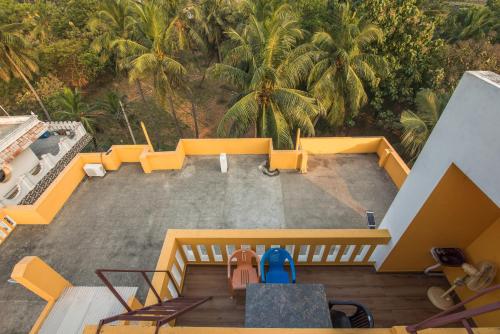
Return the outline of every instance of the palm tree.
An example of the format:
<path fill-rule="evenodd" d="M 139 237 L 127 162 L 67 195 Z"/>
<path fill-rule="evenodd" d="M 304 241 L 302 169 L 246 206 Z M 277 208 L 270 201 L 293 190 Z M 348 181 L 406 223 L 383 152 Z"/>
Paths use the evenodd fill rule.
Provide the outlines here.
<path fill-rule="evenodd" d="M 495 31 L 500 25 L 498 15 L 487 6 L 471 6 L 473 7 L 460 9 L 451 13 L 444 25 L 444 29 L 443 36 L 453 43 L 458 40 L 477 39 L 483 38 L 491 31 Z"/>
<path fill-rule="evenodd" d="M 35 97 L 43 111 L 47 120 L 51 120 L 50 114 L 48 112 L 36 91 L 29 81 L 32 79 L 32 74 L 38 72 L 38 66 L 34 58 L 33 51 L 21 32 L 23 25 L 18 23 L 0 25 L 0 79 L 8 82 L 13 77 L 21 78 L 25 83 Z"/>
<path fill-rule="evenodd" d="M 62 109 L 54 114 L 62 120 L 69 120 L 81 122 L 89 133 L 94 134 L 94 125 L 97 117 L 103 116 L 103 113 L 96 112 L 93 108 L 83 101 L 83 98 L 81 94 L 77 89 L 73 90 L 66 88 L 55 99 L 56 104 Z"/>
<path fill-rule="evenodd" d="M 104 98 L 97 101 L 95 105 L 95 109 L 101 111 L 117 120 L 122 120 L 123 116 L 120 105 L 120 101 L 124 100 L 124 97 L 118 93 L 113 91 L 108 91 Z"/>
<path fill-rule="evenodd" d="M 317 98 L 325 112 L 324 116 L 331 125 L 338 127 L 354 120 L 361 108 L 367 101 L 367 96 L 364 85 L 368 83 L 374 86 L 377 84 L 379 74 L 384 72 L 385 64 L 383 58 L 374 54 L 369 51 L 369 45 L 375 42 L 380 42 L 382 38 L 382 31 L 375 25 L 363 22 L 350 7 L 349 3 L 336 4 L 332 24 L 324 31 L 315 33 L 312 39 L 312 44 L 317 48 L 311 52 L 316 57 L 316 62 L 308 78 L 308 87 L 313 96 Z"/>
<path fill-rule="evenodd" d="M 231 14 L 234 9 L 233 5 L 233 0 L 207 0 L 202 5 L 202 25 L 207 41 L 211 45 L 211 49 L 216 51 L 218 59 L 218 62 L 222 62 L 221 44 L 223 39 L 224 30 L 228 27 L 227 17 Z"/>
<path fill-rule="evenodd" d="M 113 56 L 118 70 L 127 69 L 128 64 L 125 58 L 120 55 L 114 46 L 115 41 L 119 39 L 128 39 L 134 32 L 136 22 L 133 3 L 129 0 L 105 0 L 100 2 L 100 7 L 96 14 L 89 20 L 88 25 L 92 32 L 97 33 L 97 37 L 93 40 L 91 45 L 93 49 L 101 55 L 101 61 L 105 62 Z M 146 102 L 141 82 L 136 80 L 137 89 L 141 97 L 143 102 Z"/>
<path fill-rule="evenodd" d="M 120 121 L 124 120 L 127 127 L 130 135 L 134 144 L 136 144 L 135 136 L 133 132 L 127 115 L 125 110 L 126 106 L 126 96 L 123 96 L 113 91 L 109 91 L 106 95 L 104 99 L 100 100 L 96 103 L 95 108 L 97 110 L 103 111 L 105 114 L 110 115 L 115 119 Z"/>
<path fill-rule="evenodd" d="M 28 16 L 26 20 L 28 24 L 32 27 L 30 34 L 33 38 L 38 40 L 42 44 L 44 44 L 50 40 L 52 31 L 51 23 L 52 17 L 52 13 L 54 13 L 55 7 L 53 3 L 40 0 L 36 0 L 33 7 L 34 11 Z"/>
<path fill-rule="evenodd" d="M 222 79 L 235 86 L 239 91 L 238 96 L 223 117 L 218 128 L 218 136 L 241 136 L 246 134 L 253 125 L 256 137 L 272 137 L 276 147 L 292 147 L 292 131 L 299 127 L 304 135 L 314 135 L 314 128 L 311 119 L 318 114 L 319 108 L 315 99 L 309 97 L 307 93 L 297 88 L 302 78 L 306 76 L 312 65 L 312 60 L 306 49 L 296 46 L 304 36 L 304 31 L 300 28 L 297 16 L 293 14 L 287 5 L 282 5 L 270 17 L 264 21 L 258 21 L 256 16 L 250 15 L 248 22 L 241 33 L 231 29 L 226 33 L 233 45 L 225 57 L 224 63 L 212 66 L 209 71 L 210 75 Z"/>
<path fill-rule="evenodd" d="M 408 154 L 413 159 L 418 156 L 445 107 L 448 100 L 448 96 L 443 94 L 439 95 L 429 89 L 425 89 L 417 93 L 415 100 L 416 108 L 416 112 L 408 110 L 404 111 L 401 115 L 400 121 L 404 128 L 402 138 L 402 143 Z"/>
<path fill-rule="evenodd" d="M 126 56 L 131 66 L 129 77 L 131 81 L 142 78 L 153 78 L 154 93 L 158 102 L 163 108 L 167 109 L 167 103 L 174 120 L 176 129 L 179 137 L 182 137 L 182 131 L 180 127 L 173 99 L 176 90 L 183 82 L 184 76 L 187 72 L 183 65 L 175 59 L 175 52 L 178 47 L 172 40 L 175 35 L 171 32 L 176 29 L 172 27 L 177 21 L 167 21 L 164 12 L 161 7 L 153 3 L 146 3 L 145 5 L 137 4 L 137 8 L 139 15 L 138 28 L 142 37 L 136 40 L 128 39 L 118 39 L 113 44 L 117 46 L 122 54 Z"/>

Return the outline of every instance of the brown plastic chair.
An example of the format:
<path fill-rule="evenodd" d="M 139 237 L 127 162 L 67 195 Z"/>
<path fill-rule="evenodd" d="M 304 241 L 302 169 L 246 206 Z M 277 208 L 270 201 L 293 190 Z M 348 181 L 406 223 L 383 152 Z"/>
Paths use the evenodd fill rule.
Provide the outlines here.
<path fill-rule="evenodd" d="M 251 283 L 258 283 L 261 274 L 260 269 L 258 265 L 258 258 L 256 253 L 251 250 L 247 250 L 239 249 L 234 251 L 228 260 L 228 278 L 229 288 L 232 296 L 236 290 L 246 290 L 247 285 Z M 231 266 L 233 258 L 236 258 L 236 267 L 231 274 Z M 254 257 L 256 260 L 257 266 L 257 270 L 253 267 L 252 260 Z"/>

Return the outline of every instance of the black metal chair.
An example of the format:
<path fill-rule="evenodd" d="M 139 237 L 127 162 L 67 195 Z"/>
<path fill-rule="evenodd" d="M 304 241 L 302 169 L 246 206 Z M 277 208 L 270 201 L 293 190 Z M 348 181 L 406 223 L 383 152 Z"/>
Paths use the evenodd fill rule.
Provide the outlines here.
<path fill-rule="evenodd" d="M 372 315 L 370 311 L 363 305 L 352 301 L 348 301 L 330 300 L 329 303 L 330 314 L 333 328 L 374 328 L 374 320 Z M 352 315 L 348 315 L 344 312 L 333 308 L 337 305 L 352 306 L 356 308 L 356 311 Z"/>

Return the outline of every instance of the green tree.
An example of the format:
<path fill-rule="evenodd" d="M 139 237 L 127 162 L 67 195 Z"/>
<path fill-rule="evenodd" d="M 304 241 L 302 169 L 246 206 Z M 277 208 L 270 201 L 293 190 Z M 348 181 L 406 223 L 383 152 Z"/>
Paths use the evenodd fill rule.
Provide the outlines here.
<path fill-rule="evenodd" d="M 29 44 L 22 34 L 23 25 L 15 23 L 0 25 L 0 79 L 8 82 L 13 77 L 20 78 L 23 80 L 35 97 L 43 111 L 47 120 L 51 120 L 50 114 L 48 112 L 36 91 L 30 82 L 32 78 L 32 74 L 38 72 L 38 66 L 35 60 L 34 52 Z"/>
<path fill-rule="evenodd" d="M 96 36 L 90 45 L 100 56 L 100 60 L 104 63 L 112 58 L 117 70 L 128 70 L 129 63 L 125 57 L 121 57 L 114 44 L 116 40 L 123 39 L 129 39 L 134 34 L 135 30 L 136 21 L 134 8 L 134 4 L 129 0 L 105 0 L 100 2 L 99 9 L 92 18 L 88 21 L 88 27 Z M 135 83 L 143 102 L 146 102 L 144 94 L 140 80 L 136 80 Z"/>
<path fill-rule="evenodd" d="M 388 64 L 388 76 L 381 82 L 379 87 L 374 93 L 375 97 L 374 102 L 376 107 L 381 106 L 381 101 L 387 98 L 394 102 L 411 102 L 416 91 L 423 86 L 432 86 L 435 76 L 443 70 L 434 60 L 444 42 L 439 39 L 434 39 L 435 25 L 434 19 L 425 15 L 418 7 L 415 0 L 372 0 L 361 2 L 357 8 L 367 21 L 377 25 L 384 33 L 384 41 L 374 47 L 374 52 L 384 57 Z"/>
<path fill-rule="evenodd" d="M 316 48 L 311 52 L 314 56 L 316 62 L 308 78 L 309 89 L 318 100 L 325 111 L 324 115 L 330 125 L 337 127 L 352 123 L 362 107 L 367 103 L 368 99 L 365 89 L 366 84 L 376 87 L 378 83 L 380 74 L 384 73 L 386 66 L 385 60 L 370 51 L 369 46 L 382 40 L 383 33 L 377 26 L 362 21 L 348 3 L 335 4 L 331 25 L 324 31 L 315 33 L 312 39 L 312 43 Z"/>
<path fill-rule="evenodd" d="M 315 99 L 309 97 L 307 92 L 297 89 L 298 85 L 307 75 L 312 66 L 312 60 L 306 48 L 297 47 L 298 41 L 304 38 L 304 32 L 300 27 L 297 16 L 291 12 L 289 7 L 284 5 L 263 21 L 259 21 L 257 16 L 251 14 L 241 33 L 231 28 L 227 33 L 232 45 L 224 59 L 224 63 L 216 64 L 210 68 L 210 74 L 235 86 L 239 91 L 238 96 L 223 117 L 218 128 L 218 136 L 243 136 L 254 126 L 256 137 L 272 137 L 275 145 L 280 148 L 292 148 L 292 131 L 299 127 L 304 135 L 315 135 L 312 120 L 320 111 Z"/>
<path fill-rule="evenodd" d="M 30 12 L 25 20 L 32 29 L 30 32 L 31 37 L 38 41 L 42 44 L 49 42 L 52 37 L 52 26 L 53 16 L 57 13 L 55 5 L 51 2 L 44 1 L 40 0 L 36 0 L 33 5 L 32 11 Z"/>
<path fill-rule="evenodd" d="M 124 68 L 123 60 L 117 57 L 115 48 L 113 46 L 113 42 L 117 39 L 128 39 L 133 31 L 135 20 L 133 16 L 132 3 L 128 0 L 104 0 L 99 3 L 99 9 L 94 16 L 89 19 L 88 26 L 90 30 L 96 34 L 96 36 L 91 45 L 93 49 L 101 55 L 103 61 L 107 61 L 110 57 L 115 56 L 116 64 L 118 68 Z"/>
<path fill-rule="evenodd" d="M 447 91 L 453 91 L 458 83 L 464 72 L 472 69 L 476 70 L 498 72 L 500 71 L 500 44 L 491 41 L 487 39 L 481 39 L 477 40 L 471 39 L 470 40 L 458 41 L 455 43 L 445 45 L 439 58 L 435 59 L 446 69 L 443 74 L 443 79 L 435 89 Z"/>
<path fill-rule="evenodd" d="M 233 0 L 208 0 L 203 3 L 201 8 L 202 12 L 201 17 L 203 30 L 210 48 L 208 50 L 215 50 L 217 55 L 218 61 L 222 63 L 221 44 L 224 38 L 224 32 L 229 26 L 230 17 L 233 13 L 235 4 Z"/>
<path fill-rule="evenodd" d="M 165 13 L 162 8 L 154 4 L 149 4 L 141 5 L 139 3 L 137 9 L 139 13 L 140 19 L 138 28 L 141 32 L 142 38 L 136 40 L 128 39 L 118 39 L 114 43 L 119 49 L 123 56 L 126 56 L 130 62 L 131 69 L 129 73 L 129 77 L 132 81 L 144 78 L 152 78 L 153 82 L 155 98 L 164 110 L 169 109 L 175 123 L 176 130 L 179 136 L 182 137 L 182 132 L 174 103 L 174 97 L 177 88 L 183 84 L 184 77 L 187 71 L 183 65 L 176 59 L 175 52 L 180 46 L 175 44 L 171 39 L 178 35 L 173 33 L 176 20 L 168 21 L 165 18 Z"/>
<path fill-rule="evenodd" d="M 97 102 L 95 106 L 96 110 L 102 111 L 106 114 L 112 116 L 116 120 L 120 121 L 124 121 L 134 144 L 136 144 L 136 140 L 129 121 L 128 117 L 126 113 L 126 96 L 123 96 L 116 92 L 111 91 L 106 93 L 105 97 Z"/>
<path fill-rule="evenodd" d="M 402 143 L 405 148 L 407 153 L 412 159 L 417 159 L 416 158 L 422 149 L 445 107 L 448 100 L 448 96 L 443 94 L 439 95 L 429 89 L 425 89 L 418 92 L 415 99 L 416 110 L 415 112 L 408 110 L 404 111 L 401 115 L 400 121 L 403 127 Z"/>
<path fill-rule="evenodd" d="M 94 127 L 96 120 L 96 118 L 102 116 L 103 114 L 95 111 L 94 108 L 85 103 L 81 94 L 78 89 L 72 90 L 66 87 L 56 99 L 56 103 L 60 110 L 55 112 L 55 116 L 63 120 L 69 120 L 81 122 L 89 133 L 94 134 L 95 132 Z"/>
<path fill-rule="evenodd" d="M 454 9 L 448 16 L 444 22 L 441 34 L 446 39 L 451 42 L 455 42 L 459 40 L 476 39 L 474 40 L 485 39 L 491 33 L 495 33 L 495 31 L 500 25 L 500 12 L 496 12 L 489 7 L 487 6 L 469 6 L 469 7 Z M 493 9 L 495 8 L 492 4 Z"/>

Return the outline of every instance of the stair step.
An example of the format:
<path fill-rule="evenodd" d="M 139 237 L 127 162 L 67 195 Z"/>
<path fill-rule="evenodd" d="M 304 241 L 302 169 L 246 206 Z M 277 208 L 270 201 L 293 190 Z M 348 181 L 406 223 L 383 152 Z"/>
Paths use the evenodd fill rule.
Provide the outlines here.
<path fill-rule="evenodd" d="M 54 305 L 46 319 L 42 325 L 39 334 L 78 334 L 82 333 L 85 326 L 91 324 L 98 324 L 101 319 L 125 312 L 123 307 L 106 287 L 70 287 L 65 289 Z M 137 287 L 116 287 L 117 291 L 125 301 L 136 295 Z"/>
<path fill-rule="evenodd" d="M 141 311 L 135 314 L 140 315 L 149 314 L 156 315 L 154 314 L 161 315 L 169 315 L 174 313 L 178 310 L 143 310 L 145 311 Z"/>

